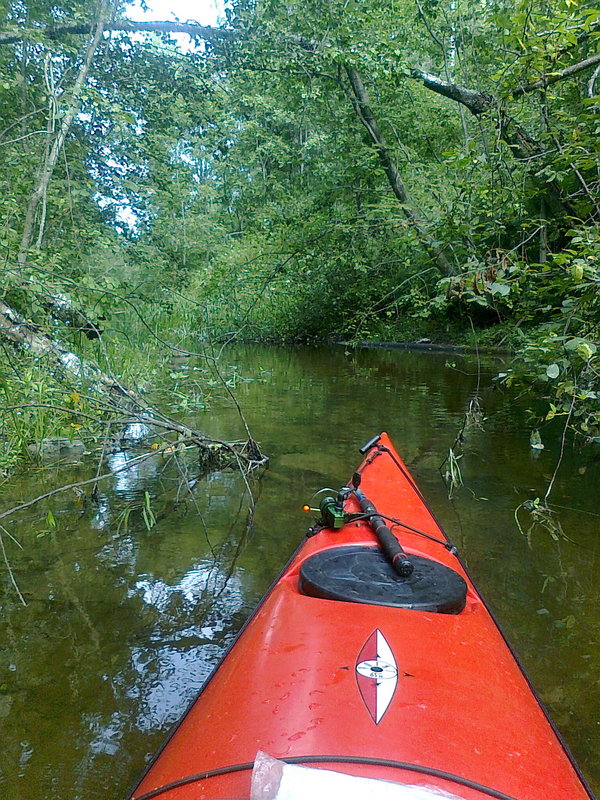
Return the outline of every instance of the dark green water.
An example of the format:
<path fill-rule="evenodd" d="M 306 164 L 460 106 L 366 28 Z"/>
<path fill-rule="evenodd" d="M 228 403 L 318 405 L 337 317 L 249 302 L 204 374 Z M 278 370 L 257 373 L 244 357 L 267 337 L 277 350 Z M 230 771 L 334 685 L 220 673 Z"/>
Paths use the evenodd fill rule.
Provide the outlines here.
<path fill-rule="evenodd" d="M 344 355 L 343 349 L 288 349 L 245 347 L 225 352 L 221 364 L 230 377 L 237 373 L 236 391 L 254 435 L 271 457 L 269 468 L 253 486 L 258 499 L 253 527 L 247 532 L 247 505 L 241 476 L 230 472 L 214 474 L 194 487 L 193 500 L 182 488 L 178 465 L 155 458 L 136 469 L 103 483 L 96 502 L 85 505 L 73 493 L 23 513 L 8 526 L 22 550 L 4 534 L 3 541 L 27 607 L 19 605 L 3 563 L 0 567 L 0 797 L 7 800 L 111 800 L 124 797 L 148 758 L 200 687 L 239 627 L 304 534 L 309 519 L 299 510 L 318 488 L 344 484 L 358 462 L 357 447 L 379 430 L 387 429 L 469 567 L 593 787 L 600 789 L 600 622 L 597 611 L 600 588 L 599 461 L 567 448 L 552 500 L 563 507 L 560 518 L 569 541 L 536 529 L 528 543 L 515 526 L 514 510 L 521 501 L 543 493 L 558 456 L 558 432 L 541 431 L 548 447 L 540 453 L 530 450 L 526 397 L 517 403 L 488 388 L 493 365 L 482 375 L 484 424 L 468 430 L 461 466 L 465 485 L 450 503 L 437 468 L 454 439 L 476 386 L 474 360 L 452 358 L 458 369 L 447 368 L 444 356 L 370 350 Z M 5 507 L 63 483 L 92 476 L 94 466 L 33 471 L 0 488 L 0 506 Z M 188 413 L 187 420 L 219 438 L 243 438 L 239 417 L 224 391 L 215 385 L 208 409 Z M 201 361 L 171 364 L 161 389 L 196 380 Z M 148 532 L 141 513 L 146 494 L 158 524 Z M 121 454 L 110 456 L 108 466 L 119 466 Z M 48 524 L 47 510 L 52 509 L 57 527 Z"/>

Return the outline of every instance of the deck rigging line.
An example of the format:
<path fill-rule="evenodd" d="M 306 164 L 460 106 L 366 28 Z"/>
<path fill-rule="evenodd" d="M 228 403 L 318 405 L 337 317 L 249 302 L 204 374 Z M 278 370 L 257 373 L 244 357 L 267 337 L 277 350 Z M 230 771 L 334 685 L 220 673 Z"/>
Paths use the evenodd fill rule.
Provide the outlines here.
<path fill-rule="evenodd" d="M 483 785 L 471 780 L 437 769 L 416 764 L 389 759 L 352 756 L 313 755 L 289 757 L 278 759 L 288 764 L 312 764 L 331 763 L 368 765 L 394 768 L 418 773 L 438 778 L 470 788 L 497 800 L 515 800 L 517 799 L 500 791 Z M 189 784 L 232 773 L 252 770 L 255 762 L 246 762 L 238 764 L 222 767 L 191 775 L 169 783 L 141 795 L 136 796 L 131 800 L 151 800 L 169 791 Z"/>

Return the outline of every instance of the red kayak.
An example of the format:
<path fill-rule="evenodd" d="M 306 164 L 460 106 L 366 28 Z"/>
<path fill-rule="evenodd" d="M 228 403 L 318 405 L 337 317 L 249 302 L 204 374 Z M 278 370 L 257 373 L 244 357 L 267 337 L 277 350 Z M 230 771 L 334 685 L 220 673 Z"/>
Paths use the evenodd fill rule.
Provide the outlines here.
<path fill-rule="evenodd" d="M 252 768 L 259 750 L 289 763 L 417 787 L 431 787 L 465 800 L 589 800 L 593 797 L 486 606 L 386 434 L 381 434 L 360 450 L 365 457 L 350 485 L 336 495 L 323 497 L 320 508 L 322 519 L 292 558 L 132 793 L 133 800 L 193 800 L 249 797 Z"/>

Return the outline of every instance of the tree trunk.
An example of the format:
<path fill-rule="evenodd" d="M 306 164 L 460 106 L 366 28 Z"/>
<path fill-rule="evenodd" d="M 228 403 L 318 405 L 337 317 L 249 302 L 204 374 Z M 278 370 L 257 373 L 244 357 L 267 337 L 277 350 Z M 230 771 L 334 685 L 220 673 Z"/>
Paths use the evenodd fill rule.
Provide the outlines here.
<path fill-rule="evenodd" d="M 24 224 L 21 242 L 17 259 L 19 266 L 24 266 L 33 240 L 37 211 L 40 204 L 45 199 L 50 181 L 66 138 L 74 119 L 80 108 L 80 98 L 96 51 L 100 42 L 106 21 L 109 0 L 100 0 L 97 20 L 92 37 L 87 47 L 83 63 L 74 84 L 69 103 L 64 113 L 60 127 L 52 144 L 47 153 L 39 173 L 29 201 Z"/>
<path fill-rule="evenodd" d="M 78 308 L 74 306 L 68 297 L 62 294 L 50 294 L 41 296 L 41 301 L 44 307 L 53 318 L 84 334 L 90 340 L 100 338 L 103 332 L 102 328 L 87 316 Z"/>
<path fill-rule="evenodd" d="M 94 365 L 82 361 L 78 356 L 63 345 L 49 336 L 38 326 L 25 318 L 4 302 L 0 300 L 0 334 L 20 349 L 30 352 L 49 361 L 53 370 L 63 376 L 72 380 L 85 381 L 93 390 L 109 396 L 113 399 L 117 398 L 122 407 L 128 406 L 127 399 L 134 406 L 140 406 L 134 394 L 124 387 L 115 379 L 107 375 Z"/>
<path fill-rule="evenodd" d="M 390 185 L 394 194 L 401 204 L 403 212 L 411 226 L 415 231 L 442 275 L 449 276 L 456 274 L 456 270 L 447 258 L 441 247 L 433 238 L 426 229 L 425 223 L 409 193 L 404 183 L 373 112 L 369 104 L 369 98 L 360 75 L 354 67 L 346 66 L 346 70 L 352 89 L 351 99 L 355 112 L 367 131 L 386 173 Z"/>

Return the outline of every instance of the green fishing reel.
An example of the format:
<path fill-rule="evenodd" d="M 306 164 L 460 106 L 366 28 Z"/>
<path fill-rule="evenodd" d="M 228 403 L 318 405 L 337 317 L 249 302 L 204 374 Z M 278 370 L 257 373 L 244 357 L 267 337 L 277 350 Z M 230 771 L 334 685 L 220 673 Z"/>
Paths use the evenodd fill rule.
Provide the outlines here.
<path fill-rule="evenodd" d="M 323 489 L 314 496 L 316 498 L 319 494 L 326 493 L 320 501 L 318 509 L 306 504 L 303 508 L 306 511 L 320 512 L 320 517 L 315 526 L 309 528 L 308 536 L 312 535 L 325 528 L 335 530 L 339 530 L 348 522 L 357 517 L 362 518 L 362 515 L 353 514 L 345 511 L 344 506 L 347 499 L 354 491 L 354 487 L 344 487 L 337 492 L 331 489 Z"/>
<path fill-rule="evenodd" d="M 321 515 L 321 519 L 325 527 L 337 530 L 341 529 L 346 523 L 349 515 L 344 511 L 343 504 L 337 498 L 326 496 L 321 501 L 319 507 Z"/>

